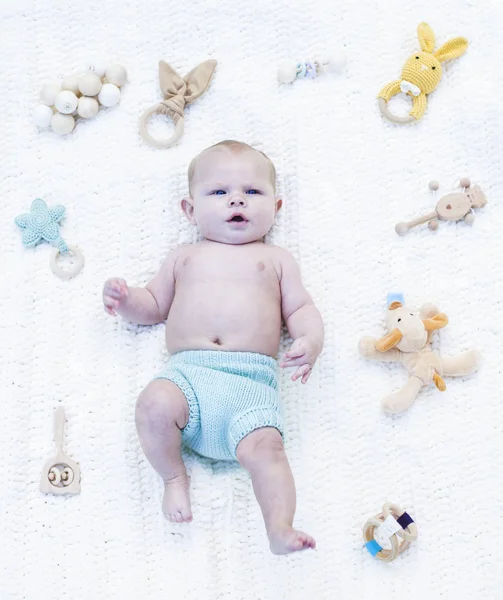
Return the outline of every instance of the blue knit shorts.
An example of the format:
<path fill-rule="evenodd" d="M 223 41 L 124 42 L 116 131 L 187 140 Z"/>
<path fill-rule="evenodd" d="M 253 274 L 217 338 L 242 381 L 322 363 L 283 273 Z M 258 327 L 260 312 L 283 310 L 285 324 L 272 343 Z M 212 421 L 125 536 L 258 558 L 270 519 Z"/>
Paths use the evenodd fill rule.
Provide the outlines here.
<path fill-rule="evenodd" d="M 189 408 L 189 417 L 188 422 L 182 431 L 182 440 L 185 445 L 205 457 L 222 460 L 236 460 L 236 449 L 240 441 L 250 432 L 263 427 L 275 427 L 283 436 L 283 420 L 281 411 L 276 373 L 277 366 L 275 359 L 258 353 L 198 350 L 178 352 L 172 356 L 165 371 L 154 379 L 167 379 L 177 385 L 185 395 Z"/>

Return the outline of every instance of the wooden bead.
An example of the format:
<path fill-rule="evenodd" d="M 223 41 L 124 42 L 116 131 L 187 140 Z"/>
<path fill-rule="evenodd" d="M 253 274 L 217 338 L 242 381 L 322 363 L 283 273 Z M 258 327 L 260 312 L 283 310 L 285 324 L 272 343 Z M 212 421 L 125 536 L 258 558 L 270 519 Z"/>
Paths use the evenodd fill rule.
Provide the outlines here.
<path fill-rule="evenodd" d="M 291 83 L 295 80 L 297 75 L 297 71 L 295 63 L 291 62 L 285 62 L 280 65 L 278 72 L 278 78 L 280 82 L 285 83 Z"/>
<path fill-rule="evenodd" d="M 94 117 L 97 113 L 99 109 L 98 101 L 94 98 L 83 96 L 78 100 L 78 105 L 77 112 L 79 116 L 86 119 Z"/>
<path fill-rule="evenodd" d="M 464 188 L 466 188 L 470 187 L 471 183 L 469 178 L 465 177 L 460 180 L 460 186 Z"/>
<path fill-rule="evenodd" d="M 78 96 L 80 95 L 79 84 L 79 76 L 75 75 L 71 75 L 64 78 L 62 82 L 62 90 L 73 92 L 74 94 Z"/>
<path fill-rule="evenodd" d="M 110 83 L 106 83 L 102 88 L 98 96 L 98 100 L 102 105 L 106 107 L 110 107 L 115 105 L 119 102 L 120 98 L 120 92 L 119 88 L 115 85 Z"/>
<path fill-rule="evenodd" d="M 33 113 L 33 120 L 36 125 L 41 128 L 46 128 L 50 126 L 52 117 L 54 113 L 51 107 L 44 104 L 41 104 L 36 107 Z"/>
<path fill-rule="evenodd" d="M 93 73 L 88 73 L 81 76 L 79 80 L 79 89 L 82 94 L 86 96 L 96 96 L 100 91 L 102 87 L 102 83 L 100 77 Z"/>
<path fill-rule="evenodd" d="M 58 112 L 53 115 L 51 122 L 51 127 L 54 132 L 61 135 L 65 135 L 70 133 L 74 129 L 75 121 L 72 115 L 66 114 L 62 114 Z"/>
<path fill-rule="evenodd" d="M 55 106 L 58 111 L 63 114 L 70 114 L 74 112 L 77 108 L 78 102 L 78 98 L 73 92 L 69 91 L 61 91 L 56 97 L 55 102 Z"/>
<path fill-rule="evenodd" d="M 105 73 L 106 81 L 119 87 L 125 84 L 127 80 L 127 74 L 125 68 L 120 65 L 116 64 L 108 67 Z"/>
<path fill-rule="evenodd" d="M 437 191 L 439 188 L 439 182 L 435 180 L 433 180 L 429 182 L 429 189 L 433 191 Z"/>
<path fill-rule="evenodd" d="M 58 83 L 48 83 L 50 84 L 45 84 L 42 88 L 40 92 L 40 100 L 42 104 L 49 106 L 53 106 L 55 101 L 56 96 L 61 92 L 61 85 Z"/>

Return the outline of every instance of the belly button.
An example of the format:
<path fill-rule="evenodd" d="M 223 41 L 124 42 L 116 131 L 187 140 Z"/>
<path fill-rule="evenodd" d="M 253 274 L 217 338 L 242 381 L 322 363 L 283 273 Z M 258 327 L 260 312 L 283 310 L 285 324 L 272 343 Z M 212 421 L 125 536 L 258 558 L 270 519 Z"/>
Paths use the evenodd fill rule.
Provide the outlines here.
<path fill-rule="evenodd" d="M 217 345 L 221 345 L 221 342 L 219 338 L 218 337 L 214 339 L 213 342 L 213 343 Z"/>

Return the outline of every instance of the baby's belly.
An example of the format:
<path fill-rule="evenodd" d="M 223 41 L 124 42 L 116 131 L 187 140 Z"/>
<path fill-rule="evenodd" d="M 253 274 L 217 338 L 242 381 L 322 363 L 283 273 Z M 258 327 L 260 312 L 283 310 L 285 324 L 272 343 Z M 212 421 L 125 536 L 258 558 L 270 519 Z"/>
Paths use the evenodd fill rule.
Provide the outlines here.
<path fill-rule="evenodd" d="M 186 291 L 178 289 L 166 323 L 166 342 L 168 351 L 172 354 L 184 350 L 200 349 L 230 351 L 249 351 L 276 357 L 279 348 L 281 328 L 281 311 L 279 295 L 275 290 L 268 287 L 264 290 L 242 286 L 238 288 L 227 289 L 217 286 L 213 289 L 207 287 Z"/>

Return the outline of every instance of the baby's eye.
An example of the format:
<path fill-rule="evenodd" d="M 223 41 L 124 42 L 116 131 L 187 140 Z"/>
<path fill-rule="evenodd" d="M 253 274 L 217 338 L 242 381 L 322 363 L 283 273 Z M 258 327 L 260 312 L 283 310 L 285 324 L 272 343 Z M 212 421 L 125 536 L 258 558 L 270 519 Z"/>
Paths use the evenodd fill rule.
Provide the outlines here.
<path fill-rule="evenodd" d="M 262 193 L 258 190 L 254 189 L 251 189 L 247 191 L 247 194 L 251 194 L 253 195 L 260 194 Z"/>
<path fill-rule="evenodd" d="M 226 193 L 226 191 L 221 189 L 217 189 L 219 190 L 215 190 L 210 194 L 213 195 L 225 195 Z"/>

